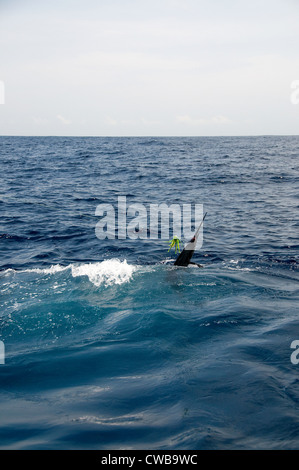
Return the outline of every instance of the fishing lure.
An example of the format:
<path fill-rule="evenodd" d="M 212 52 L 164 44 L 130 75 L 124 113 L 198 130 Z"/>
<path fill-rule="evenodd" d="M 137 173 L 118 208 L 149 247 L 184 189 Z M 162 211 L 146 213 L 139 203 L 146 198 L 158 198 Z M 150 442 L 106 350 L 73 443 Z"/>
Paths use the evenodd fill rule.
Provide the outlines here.
<path fill-rule="evenodd" d="M 170 246 L 169 247 L 168 253 L 171 249 L 171 248 L 175 247 L 175 252 L 176 254 L 178 250 L 180 253 L 180 248 L 179 244 L 180 240 L 177 236 L 174 236 L 174 238 L 168 242 Z"/>

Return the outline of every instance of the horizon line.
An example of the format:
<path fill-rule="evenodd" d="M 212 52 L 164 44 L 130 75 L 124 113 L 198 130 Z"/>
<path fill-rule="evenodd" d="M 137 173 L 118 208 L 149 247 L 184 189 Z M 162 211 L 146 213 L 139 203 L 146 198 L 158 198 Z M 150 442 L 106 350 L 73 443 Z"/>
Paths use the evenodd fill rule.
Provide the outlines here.
<path fill-rule="evenodd" d="M 61 135 L 49 134 L 45 135 L 17 134 L 0 134 L 0 138 L 3 137 L 28 137 L 45 138 L 49 137 L 62 138 L 215 138 L 238 137 L 298 137 L 299 134 L 256 134 L 224 135 Z"/>

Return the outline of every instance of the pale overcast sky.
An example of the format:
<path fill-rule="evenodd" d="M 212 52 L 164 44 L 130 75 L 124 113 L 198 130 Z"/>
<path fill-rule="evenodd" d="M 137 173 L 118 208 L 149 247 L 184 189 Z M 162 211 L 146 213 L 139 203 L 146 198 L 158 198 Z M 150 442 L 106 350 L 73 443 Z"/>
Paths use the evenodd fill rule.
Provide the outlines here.
<path fill-rule="evenodd" d="M 299 134 L 299 104 L 291 103 L 292 83 L 299 79 L 299 0 L 55 0 L 0 0 L 0 81 L 5 87 L 5 103 L 0 105 L 0 135 L 39 135 L 164 136 Z"/>

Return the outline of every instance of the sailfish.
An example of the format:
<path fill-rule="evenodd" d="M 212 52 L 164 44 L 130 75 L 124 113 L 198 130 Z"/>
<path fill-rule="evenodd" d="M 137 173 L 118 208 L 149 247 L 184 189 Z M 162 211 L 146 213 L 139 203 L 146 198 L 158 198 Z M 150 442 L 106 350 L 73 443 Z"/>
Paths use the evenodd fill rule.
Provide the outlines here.
<path fill-rule="evenodd" d="M 193 262 L 191 260 L 195 250 L 198 238 L 200 229 L 202 225 L 207 214 L 206 212 L 200 224 L 200 225 L 191 239 L 185 246 L 183 250 L 179 255 L 174 263 L 175 266 L 181 266 L 186 267 L 191 264 L 199 267 L 203 267 L 203 266 Z"/>

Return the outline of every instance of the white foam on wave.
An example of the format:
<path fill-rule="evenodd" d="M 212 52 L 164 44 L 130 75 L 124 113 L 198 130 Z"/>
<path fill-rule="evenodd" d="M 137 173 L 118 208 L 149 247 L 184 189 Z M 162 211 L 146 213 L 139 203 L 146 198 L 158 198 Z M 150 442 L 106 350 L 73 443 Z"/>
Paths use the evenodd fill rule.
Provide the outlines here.
<path fill-rule="evenodd" d="M 36 268 L 20 271 L 23 272 L 28 272 L 44 274 L 56 274 L 56 273 L 64 271 L 70 268 L 70 266 L 53 265 L 48 268 Z"/>
<path fill-rule="evenodd" d="M 97 286 L 103 285 L 108 286 L 115 284 L 119 285 L 130 281 L 134 272 L 135 272 L 138 266 L 128 264 L 126 260 L 122 261 L 118 259 L 111 259 L 100 262 L 80 264 L 79 265 L 71 264 L 67 266 L 53 265 L 48 268 L 39 268 L 27 269 L 18 271 L 11 269 L 6 270 L 3 274 L 5 275 L 21 273 L 35 273 L 43 275 L 53 275 L 65 271 L 70 270 L 73 277 L 87 276 L 90 282 Z"/>
<path fill-rule="evenodd" d="M 102 262 L 85 264 L 80 265 L 76 266 L 72 265 L 71 268 L 73 277 L 83 276 L 87 276 L 89 278 L 90 282 L 97 286 L 103 285 L 108 286 L 115 284 L 122 284 L 130 281 L 134 272 L 137 268 L 137 266 L 127 264 L 126 259 L 122 262 L 117 259 L 112 259 L 110 260 L 106 260 Z"/>
<path fill-rule="evenodd" d="M 246 271 L 250 272 L 254 269 L 251 268 L 243 267 L 239 265 L 240 261 L 242 264 L 243 259 L 238 259 L 236 260 L 232 259 L 227 263 L 223 263 L 227 268 L 227 269 L 235 271 L 242 271 L 246 272 Z"/>

